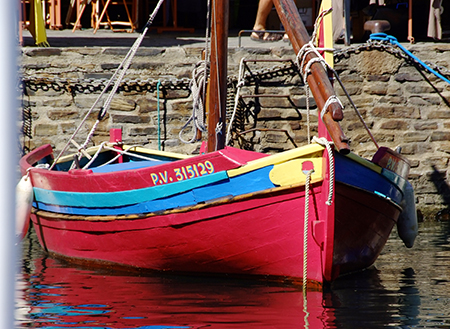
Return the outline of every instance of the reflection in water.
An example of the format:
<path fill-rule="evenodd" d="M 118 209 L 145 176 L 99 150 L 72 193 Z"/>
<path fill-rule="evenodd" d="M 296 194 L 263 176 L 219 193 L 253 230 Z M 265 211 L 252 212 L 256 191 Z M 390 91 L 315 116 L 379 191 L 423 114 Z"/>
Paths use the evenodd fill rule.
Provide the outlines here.
<path fill-rule="evenodd" d="M 376 328 L 388 326 L 396 328 L 450 327 L 450 299 L 449 272 L 450 265 L 449 224 L 436 224 L 422 227 L 414 249 L 406 249 L 398 238 L 391 238 L 375 266 L 363 272 L 343 277 L 322 292 L 308 292 L 305 303 L 301 287 L 272 285 L 259 282 L 235 280 L 170 276 L 141 276 L 81 269 L 47 257 L 38 246 L 34 236 L 24 242 L 24 256 L 21 262 L 22 272 L 17 276 L 16 328 L 128 328 L 153 329 L 176 328 Z"/>

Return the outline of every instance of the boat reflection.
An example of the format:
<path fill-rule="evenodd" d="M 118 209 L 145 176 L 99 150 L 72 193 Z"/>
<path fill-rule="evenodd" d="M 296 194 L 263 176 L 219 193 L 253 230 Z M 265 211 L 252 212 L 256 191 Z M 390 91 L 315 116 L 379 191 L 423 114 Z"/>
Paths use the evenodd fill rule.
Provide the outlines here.
<path fill-rule="evenodd" d="M 22 301 L 19 323 L 33 322 L 33 328 L 65 327 L 80 328 L 198 328 L 209 326 L 216 328 L 262 328 L 266 327 L 283 328 L 305 327 L 318 328 L 330 328 L 333 323 L 333 310 L 324 306 L 323 292 L 309 291 L 305 308 L 301 287 L 279 286 L 236 280 L 166 276 L 145 276 L 117 275 L 67 266 L 55 259 L 43 257 L 35 260 L 32 271 L 21 274 L 19 291 Z"/>
<path fill-rule="evenodd" d="M 403 271 L 401 277 L 397 277 L 395 285 L 387 287 L 380 279 L 380 272 L 375 268 L 337 280 L 330 288 L 321 292 L 309 290 L 305 301 L 301 287 L 231 279 L 176 276 L 141 276 L 124 273 L 110 273 L 77 267 L 47 256 L 41 252 L 26 256 L 22 262 L 22 272 L 17 277 L 16 328 L 139 328 L 153 329 L 176 328 L 338 328 L 377 328 L 388 325 L 414 325 L 420 303 L 420 299 L 414 278 L 414 272 L 411 268 Z"/>

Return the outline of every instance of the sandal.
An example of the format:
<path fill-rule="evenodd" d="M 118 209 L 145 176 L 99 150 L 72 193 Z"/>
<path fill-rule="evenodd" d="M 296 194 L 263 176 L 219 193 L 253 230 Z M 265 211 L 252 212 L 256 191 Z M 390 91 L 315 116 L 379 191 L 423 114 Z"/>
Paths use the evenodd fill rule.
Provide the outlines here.
<path fill-rule="evenodd" d="M 255 41 L 262 42 L 273 42 L 278 41 L 282 39 L 282 37 L 280 34 L 264 32 L 263 31 L 261 32 L 252 32 L 250 36 L 251 39 Z"/>
<path fill-rule="evenodd" d="M 265 33 L 264 37 L 264 41 L 269 42 L 274 42 L 278 41 L 282 39 L 282 35 L 281 34 L 273 33 Z"/>
<path fill-rule="evenodd" d="M 264 38 L 265 32 L 252 32 L 250 36 L 251 39 L 255 41 L 262 42 L 264 41 Z"/>

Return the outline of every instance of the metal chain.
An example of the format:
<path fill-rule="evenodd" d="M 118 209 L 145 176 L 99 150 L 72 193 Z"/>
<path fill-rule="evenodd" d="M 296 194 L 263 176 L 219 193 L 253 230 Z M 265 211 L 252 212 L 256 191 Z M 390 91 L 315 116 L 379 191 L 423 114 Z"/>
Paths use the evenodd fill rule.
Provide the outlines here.
<path fill-rule="evenodd" d="M 23 83 L 19 85 L 21 89 L 26 88 L 31 91 L 35 92 L 41 90 L 45 92 L 50 91 L 76 93 L 80 94 L 99 93 L 106 87 L 107 79 L 64 79 L 57 77 L 33 77 L 29 76 L 23 78 Z M 296 68 L 292 65 L 278 66 L 259 70 L 245 76 L 245 84 L 248 85 L 254 84 L 256 80 L 269 80 L 277 77 L 290 76 L 296 73 Z M 124 79 L 123 83 L 119 87 L 118 91 L 139 93 L 150 92 L 156 92 L 157 86 L 159 80 L 151 79 Z M 162 88 L 171 90 L 190 90 L 191 79 L 187 78 L 178 79 L 174 79 L 160 80 Z M 230 86 L 238 80 L 237 76 L 228 76 L 228 85 Z"/>
<path fill-rule="evenodd" d="M 64 92 L 84 94 L 101 92 L 105 87 L 107 79 L 64 79 L 57 77 L 33 77 L 29 76 L 23 78 L 23 84 L 19 84 L 20 88 L 25 88 L 35 92 L 39 90 L 46 92 L 52 90 L 57 92 L 66 91 Z M 340 49 L 334 50 L 334 63 L 338 63 L 354 54 L 358 54 L 364 51 L 371 51 L 375 50 L 384 51 L 404 60 L 412 65 L 415 61 L 398 48 L 388 43 L 370 40 L 365 43 Z M 272 67 L 258 70 L 254 70 L 251 74 L 247 72 L 245 76 L 245 85 L 252 85 L 257 82 L 270 80 L 276 78 L 298 75 L 298 70 L 296 66 L 291 64 L 284 65 L 276 65 Z M 123 83 L 119 86 L 119 91 L 140 93 L 151 92 L 156 92 L 157 86 L 159 80 L 151 79 L 124 79 Z M 190 90 L 189 85 L 192 79 L 186 78 L 178 79 L 173 77 L 172 79 L 160 80 L 163 88 L 171 90 Z M 425 61 L 426 64 L 436 71 L 446 76 L 450 76 L 450 69 Z M 238 78 L 235 74 L 228 77 L 228 88 L 236 86 Z"/>

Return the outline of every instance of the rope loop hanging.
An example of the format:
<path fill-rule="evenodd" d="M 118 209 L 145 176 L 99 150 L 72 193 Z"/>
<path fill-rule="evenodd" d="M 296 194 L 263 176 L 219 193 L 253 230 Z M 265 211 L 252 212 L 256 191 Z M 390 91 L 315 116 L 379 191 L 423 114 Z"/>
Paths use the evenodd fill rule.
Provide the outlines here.
<path fill-rule="evenodd" d="M 202 132 L 206 132 L 206 128 L 204 120 L 204 107 L 204 97 L 203 97 L 206 93 L 206 80 L 209 74 L 209 63 L 205 60 L 204 60 L 197 63 L 192 73 L 192 78 L 190 82 L 189 86 L 191 90 L 193 99 L 193 106 L 192 115 L 181 129 L 179 133 L 179 139 L 184 143 L 193 143 L 197 141 L 196 135 L 198 130 Z M 193 137 L 187 141 L 182 137 L 185 130 L 191 122 L 193 123 L 192 128 L 193 133 Z"/>

